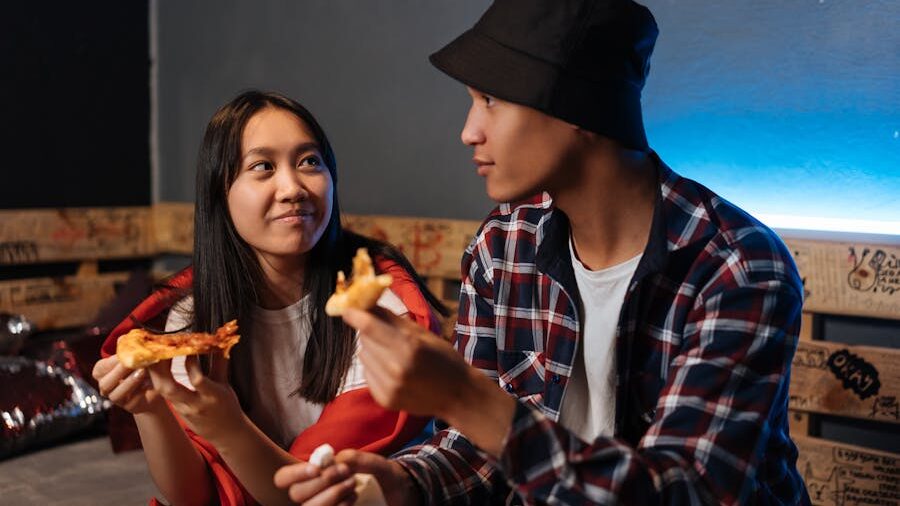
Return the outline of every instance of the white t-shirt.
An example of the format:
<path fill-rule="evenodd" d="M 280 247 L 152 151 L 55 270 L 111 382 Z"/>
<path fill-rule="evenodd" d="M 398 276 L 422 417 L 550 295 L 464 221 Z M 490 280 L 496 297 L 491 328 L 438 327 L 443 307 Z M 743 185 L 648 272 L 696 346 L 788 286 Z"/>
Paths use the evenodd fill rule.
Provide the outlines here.
<path fill-rule="evenodd" d="M 299 395 L 290 395 L 299 387 L 303 361 L 311 332 L 310 317 L 310 296 L 306 296 L 289 306 L 274 311 L 255 307 L 248 322 L 239 322 L 247 336 L 231 352 L 231 370 L 252 370 L 254 376 L 236 375 L 234 388 L 244 393 L 247 415 L 267 436 L 284 449 L 288 449 L 298 434 L 316 422 L 322 413 L 324 405 L 310 402 Z M 192 299 L 188 297 L 177 303 L 169 313 L 166 330 L 182 329 L 189 321 Z M 340 393 L 367 386 L 357 349 L 346 375 Z M 390 290 L 385 290 L 377 304 L 400 316 L 409 311 L 399 297 Z M 184 367 L 184 357 L 176 357 L 172 363 L 172 371 L 176 381 L 193 390 Z"/>
<path fill-rule="evenodd" d="M 583 305 L 581 322 L 582 330 L 571 375 L 568 382 L 561 408 L 560 423 L 588 443 L 600 436 L 613 436 L 615 427 L 616 365 L 615 342 L 617 325 L 626 292 L 642 255 L 637 256 L 622 263 L 595 272 L 586 268 L 577 257 L 570 237 L 569 247 L 575 278 Z"/>

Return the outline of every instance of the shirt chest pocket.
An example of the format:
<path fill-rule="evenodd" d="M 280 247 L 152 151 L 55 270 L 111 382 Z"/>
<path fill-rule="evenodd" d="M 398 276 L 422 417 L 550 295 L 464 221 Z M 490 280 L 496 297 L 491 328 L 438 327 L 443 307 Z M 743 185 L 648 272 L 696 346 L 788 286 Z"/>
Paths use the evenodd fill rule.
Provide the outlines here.
<path fill-rule="evenodd" d="M 530 401 L 539 404 L 543 395 L 545 384 L 544 377 L 545 373 L 543 353 L 532 351 L 512 351 L 498 350 L 498 361 L 499 383 L 507 392 L 521 399 Z"/>

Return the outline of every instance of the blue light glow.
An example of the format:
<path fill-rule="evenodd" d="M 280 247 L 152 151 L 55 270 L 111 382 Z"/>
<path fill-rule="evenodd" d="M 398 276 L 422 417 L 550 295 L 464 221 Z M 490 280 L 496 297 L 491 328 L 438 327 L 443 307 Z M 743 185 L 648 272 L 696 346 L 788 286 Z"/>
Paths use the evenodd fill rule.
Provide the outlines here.
<path fill-rule="evenodd" d="M 900 235 L 900 30 L 895 29 L 900 18 L 900 2 L 837 0 L 786 3 L 774 0 L 716 5 L 700 1 L 655 0 L 646 2 L 657 18 L 661 32 L 644 101 L 649 141 L 666 162 L 678 172 L 699 181 L 776 228 Z"/>

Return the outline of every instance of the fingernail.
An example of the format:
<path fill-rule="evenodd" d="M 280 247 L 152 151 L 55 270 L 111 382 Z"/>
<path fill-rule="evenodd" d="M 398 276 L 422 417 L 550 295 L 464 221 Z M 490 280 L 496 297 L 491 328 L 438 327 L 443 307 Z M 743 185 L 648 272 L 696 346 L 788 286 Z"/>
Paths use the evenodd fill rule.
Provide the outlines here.
<path fill-rule="evenodd" d="M 140 378 L 141 377 L 142 377 L 145 372 L 145 369 L 138 369 L 132 373 L 130 377 L 135 380 Z"/>
<path fill-rule="evenodd" d="M 355 487 L 356 485 L 356 480 L 355 476 L 351 476 L 351 477 L 347 479 L 342 483 L 346 486 L 351 487 Z"/>

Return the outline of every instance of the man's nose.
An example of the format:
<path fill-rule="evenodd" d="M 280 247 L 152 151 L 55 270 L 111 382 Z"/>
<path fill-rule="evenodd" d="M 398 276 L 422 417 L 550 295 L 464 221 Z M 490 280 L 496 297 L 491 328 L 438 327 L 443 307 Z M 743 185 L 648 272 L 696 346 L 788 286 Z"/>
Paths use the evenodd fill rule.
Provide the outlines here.
<path fill-rule="evenodd" d="M 470 108 L 464 127 L 461 132 L 461 140 L 465 145 L 472 146 L 482 144 L 485 139 L 484 132 L 480 120 L 478 110 L 477 112 L 474 106 Z"/>

